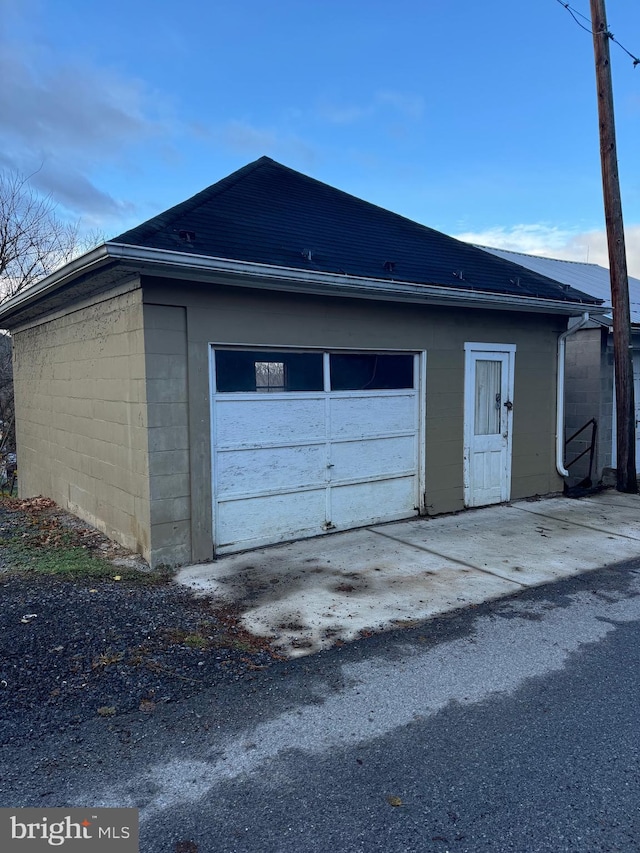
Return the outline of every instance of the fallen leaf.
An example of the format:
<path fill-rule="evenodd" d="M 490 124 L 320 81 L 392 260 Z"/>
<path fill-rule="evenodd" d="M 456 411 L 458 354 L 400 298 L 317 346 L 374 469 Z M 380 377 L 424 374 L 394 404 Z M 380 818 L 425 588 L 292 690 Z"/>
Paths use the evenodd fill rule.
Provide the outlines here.
<path fill-rule="evenodd" d="M 102 706 L 97 709 L 97 715 L 104 717 L 108 717 L 115 716 L 116 712 L 116 708 L 113 706 Z"/>
<path fill-rule="evenodd" d="M 121 576 L 122 575 L 115 575 L 114 577 L 113 575 L 113 580 L 116 581 L 120 581 L 122 579 Z"/>
<path fill-rule="evenodd" d="M 403 805 L 403 802 L 401 798 L 393 795 L 387 795 L 386 799 L 389 804 L 394 807 L 399 807 Z"/>
<path fill-rule="evenodd" d="M 139 710 L 145 713 L 152 713 L 155 709 L 155 702 L 151 700 L 147 699 L 142 699 L 139 704 Z"/>

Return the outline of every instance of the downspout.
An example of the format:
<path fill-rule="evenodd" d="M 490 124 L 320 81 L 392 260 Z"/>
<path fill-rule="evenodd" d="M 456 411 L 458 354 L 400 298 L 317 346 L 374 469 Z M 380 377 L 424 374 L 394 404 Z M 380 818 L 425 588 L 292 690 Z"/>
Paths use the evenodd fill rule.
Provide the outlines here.
<path fill-rule="evenodd" d="M 558 339 L 557 368 L 557 404 L 556 409 L 557 413 L 556 432 L 556 467 L 559 474 L 563 478 L 569 476 L 569 472 L 564 466 L 564 451 L 565 387 L 565 361 L 566 339 L 573 334 L 586 326 L 590 319 L 589 312 L 585 312 L 580 320 L 560 335 Z"/>

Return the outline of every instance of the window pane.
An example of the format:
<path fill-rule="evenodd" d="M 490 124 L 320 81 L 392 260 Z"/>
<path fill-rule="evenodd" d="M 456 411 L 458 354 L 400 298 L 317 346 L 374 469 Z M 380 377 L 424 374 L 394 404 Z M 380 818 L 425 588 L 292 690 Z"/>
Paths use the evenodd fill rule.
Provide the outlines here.
<path fill-rule="evenodd" d="M 475 435 L 481 435 L 498 434 L 501 430 L 500 422 L 501 404 L 501 371 L 502 365 L 500 361 L 476 360 L 475 415 Z"/>
<path fill-rule="evenodd" d="M 255 363 L 255 370 L 256 390 L 266 392 L 285 391 L 285 367 L 283 362 L 271 362 L 261 361 Z"/>
<path fill-rule="evenodd" d="M 321 353 L 295 353 L 248 351 L 215 350 L 216 384 L 218 392 L 260 391 L 265 392 L 290 391 L 323 391 L 323 357 Z"/>
<path fill-rule="evenodd" d="M 377 390 L 407 388 L 414 388 L 414 378 L 413 373 L 414 359 L 413 355 L 407 354 L 398 355 L 376 354 L 332 354 L 330 358 L 331 372 L 331 390 Z"/>

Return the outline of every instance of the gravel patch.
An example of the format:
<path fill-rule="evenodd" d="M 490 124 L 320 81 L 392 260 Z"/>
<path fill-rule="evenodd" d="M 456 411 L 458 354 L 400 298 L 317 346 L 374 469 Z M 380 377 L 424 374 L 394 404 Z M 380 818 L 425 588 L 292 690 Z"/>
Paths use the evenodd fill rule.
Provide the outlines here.
<path fill-rule="evenodd" d="M 265 641 L 253 637 L 241 628 L 232 609 L 216 607 L 216 601 L 199 598 L 166 578 L 154 579 L 148 571 L 123 570 L 121 565 L 136 565 L 139 559 L 112 543 L 96 531 L 64 518 L 64 513 L 49 504 L 33 507 L 13 501 L 0 503 L 0 724 L 0 744 L 37 739 L 97 717 L 117 717 L 135 710 L 152 715 L 158 706 L 189 698 L 201 690 L 240 679 L 248 673 L 269 667 L 275 657 Z M 40 564 L 47 566 L 59 555 L 77 555 L 79 547 L 112 561 L 107 567 L 107 577 L 68 578 L 36 571 Z M 27 549 L 17 550 L 16 543 L 28 541 Z"/>

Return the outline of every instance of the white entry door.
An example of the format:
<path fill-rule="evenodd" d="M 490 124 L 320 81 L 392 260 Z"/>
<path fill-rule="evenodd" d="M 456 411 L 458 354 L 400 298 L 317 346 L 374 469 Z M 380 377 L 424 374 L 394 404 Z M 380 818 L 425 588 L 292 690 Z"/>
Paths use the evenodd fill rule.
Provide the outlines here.
<path fill-rule="evenodd" d="M 473 507 L 503 502 L 510 499 L 512 442 L 514 368 L 515 345 L 472 343 L 466 343 L 465 350 L 464 498 L 466 506 Z"/>

